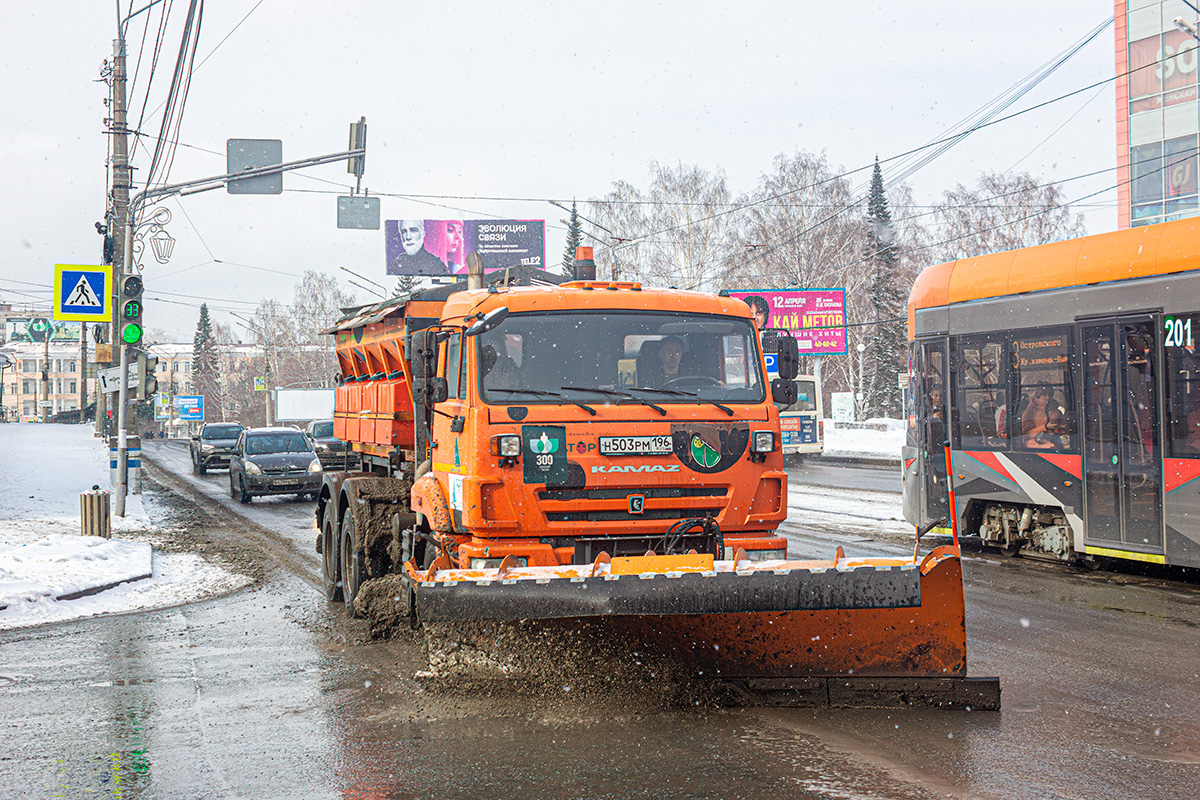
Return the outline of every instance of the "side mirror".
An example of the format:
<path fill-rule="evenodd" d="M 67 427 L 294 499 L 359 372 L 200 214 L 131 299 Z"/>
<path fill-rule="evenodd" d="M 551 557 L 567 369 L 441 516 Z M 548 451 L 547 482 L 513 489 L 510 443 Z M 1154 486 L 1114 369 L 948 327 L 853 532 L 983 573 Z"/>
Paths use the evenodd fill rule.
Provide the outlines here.
<path fill-rule="evenodd" d="M 438 342 L 437 332 L 428 330 L 414 331 L 409 338 L 409 358 L 413 374 L 414 382 L 427 378 L 436 373 Z"/>
<path fill-rule="evenodd" d="M 415 380 L 413 384 L 413 398 L 415 403 L 427 405 L 433 405 L 448 400 L 448 380 L 443 377 L 429 377 Z"/>
<path fill-rule="evenodd" d="M 510 313 L 508 307 L 502 306 L 486 313 L 466 330 L 464 335 L 467 337 L 474 337 L 493 329 L 502 323 Z"/>
<path fill-rule="evenodd" d="M 798 375 L 799 363 L 798 343 L 795 338 L 789 335 L 780 336 L 777 352 L 777 368 L 780 378 L 790 382 Z"/>
<path fill-rule="evenodd" d="M 787 406 L 791 406 L 796 402 L 798 394 L 795 381 L 791 379 L 777 378 L 771 381 L 772 402 Z"/>

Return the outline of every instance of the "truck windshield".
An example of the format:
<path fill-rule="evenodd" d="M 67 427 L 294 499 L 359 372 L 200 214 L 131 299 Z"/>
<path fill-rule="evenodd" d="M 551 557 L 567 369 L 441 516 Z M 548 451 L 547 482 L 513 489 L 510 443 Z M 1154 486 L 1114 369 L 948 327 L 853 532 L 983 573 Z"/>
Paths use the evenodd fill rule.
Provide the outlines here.
<path fill-rule="evenodd" d="M 558 312 L 511 314 L 501 325 L 477 337 L 480 388 L 485 402 L 503 404 L 561 403 L 563 399 L 504 390 L 525 389 L 557 393 L 595 403 L 595 389 L 626 391 L 640 388 L 676 391 L 653 394 L 654 403 L 691 403 L 712 401 L 742 403 L 763 402 L 765 394 L 757 336 L 749 320 L 715 315 L 623 311 L 587 312 Z M 613 397 L 608 403 L 644 403 L 644 399 Z"/>

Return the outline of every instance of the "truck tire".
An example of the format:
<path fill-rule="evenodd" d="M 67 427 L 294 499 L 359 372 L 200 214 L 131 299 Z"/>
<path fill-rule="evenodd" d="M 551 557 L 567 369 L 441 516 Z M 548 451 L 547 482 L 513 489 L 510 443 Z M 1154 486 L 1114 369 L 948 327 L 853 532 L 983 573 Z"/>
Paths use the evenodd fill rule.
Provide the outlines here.
<path fill-rule="evenodd" d="M 330 509 L 324 516 L 321 529 L 322 545 L 322 559 L 324 588 L 327 601 L 333 602 L 342 601 L 343 595 L 340 579 L 338 524 L 335 518 L 335 509 Z"/>
<path fill-rule="evenodd" d="M 342 579 L 342 592 L 346 607 L 347 615 L 352 618 L 360 616 L 354 606 L 354 602 L 362 582 L 364 569 L 363 556 L 359 549 L 352 508 L 348 507 L 343 516 L 340 528 L 339 555 L 340 574 Z"/>

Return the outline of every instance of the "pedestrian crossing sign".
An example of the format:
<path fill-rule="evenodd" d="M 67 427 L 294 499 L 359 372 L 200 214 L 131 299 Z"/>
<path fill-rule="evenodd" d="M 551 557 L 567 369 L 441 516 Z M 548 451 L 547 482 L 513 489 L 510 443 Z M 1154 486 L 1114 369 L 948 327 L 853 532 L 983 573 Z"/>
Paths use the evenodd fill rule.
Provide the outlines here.
<path fill-rule="evenodd" d="M 55 302 L 53 318 L 60 321 L 102 322 L 109 321 L 111 316 L 112 270 L 111 265 L 80 265 L 56 264 L 55 269 Z"/>

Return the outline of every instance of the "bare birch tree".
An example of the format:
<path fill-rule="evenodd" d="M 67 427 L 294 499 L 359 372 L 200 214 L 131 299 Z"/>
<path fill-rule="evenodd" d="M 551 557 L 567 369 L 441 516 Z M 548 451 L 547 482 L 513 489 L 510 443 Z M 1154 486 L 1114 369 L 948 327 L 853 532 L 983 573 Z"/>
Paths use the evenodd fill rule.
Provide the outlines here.
<path fill-rule="evenodd" d="M 928 263 L 936 263 L 1053 242 L 1084 235 L 1085 231 L 1082 215 L 1072 213 L 1061 188 L 1054 184 L 1043 184 L 1027 173 L 1011 174 L 983 173 L 975 189 L 960 185 L 944 193 L 942 202 L 935 207 L 935 225 Z"/>

